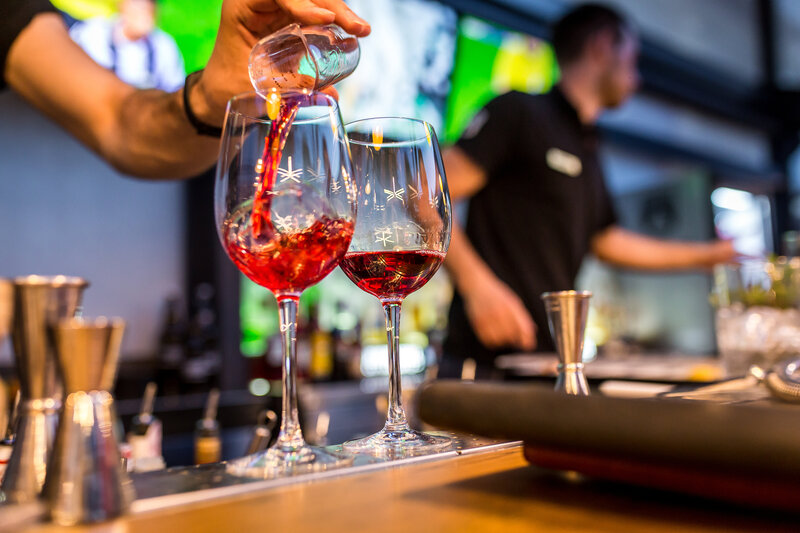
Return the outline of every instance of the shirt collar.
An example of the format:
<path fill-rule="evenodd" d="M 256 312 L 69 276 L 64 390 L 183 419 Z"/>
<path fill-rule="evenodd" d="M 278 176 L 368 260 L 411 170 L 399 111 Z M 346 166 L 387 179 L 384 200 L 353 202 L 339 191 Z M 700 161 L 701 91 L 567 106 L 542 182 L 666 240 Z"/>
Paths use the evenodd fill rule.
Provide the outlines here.
<path fill-rule="evenodd" d="M 577 110 L 568 100 L 558 85 L 554 85 L 551 91 L 554 101 L 564 115 L 583 135 L 592 138 L 597 136 L 597 129 L 595 125 L 591 124 L 585 124 L 581 121 Z"/>

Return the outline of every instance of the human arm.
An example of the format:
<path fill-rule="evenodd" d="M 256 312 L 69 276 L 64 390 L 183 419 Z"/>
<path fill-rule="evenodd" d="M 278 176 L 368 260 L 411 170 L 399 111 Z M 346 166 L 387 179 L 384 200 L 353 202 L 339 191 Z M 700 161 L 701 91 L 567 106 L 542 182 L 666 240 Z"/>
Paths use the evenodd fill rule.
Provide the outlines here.
<path fill-rule="evenodd" d="M 729 262 L 737 256 L 730 241 L 693 242 L 675 241 L 654 238 L 626 230 L 613 224 L 593 238 L 592 251 L 599 259 L 621 267 L 649 270 L 672 270 L 708 268 L 718 263 Z"/>
<path fill-rule="evenodd" d="M 172 93 L 156 90 L 138 90 L 122 82 L 108 70 L 96 64 L 71 39 L 60 17 L 52 12 L 36 15 L 17 37 L 9 50 L 4 75 L 9 86 L 122 172 L 142 177 L 155 178 L 189 177 L 207 169 L 216 159 L 219 139 L 197 134 L 186 118 L 182 102 L 182 89 Z M 200 120 L 210 125 L 222 125 L 227 100 L 235 94 L 252 90 L 247 73 L 247 62 L 251 48 L 260 37 L 294 20 L 306 24 L 335 22 L 358 37 L 369 34 L 369 26 L 356 16 L 339 0 L 224 0 L 222 8 L 220 28 L 212 55 L 200 79 L 189 95 L 190 106 Z"/>
<path fill-rule="evenodd" d="M 464 302 L 468 318 L 479 340 L 488 348 L 512 346 L 525 350 L 532 350 L 536 344 L 536 325 L 519 297 L 496 275 L 475 250 L 466 234 L 456 219 L 452 227 L 450 244 L 445 265 Z M 486 184 L 486 173 L 459 148 L 455 146 L 445 150 L 443 156 L 451 197 L 455 201 L 472 196 Z"/>

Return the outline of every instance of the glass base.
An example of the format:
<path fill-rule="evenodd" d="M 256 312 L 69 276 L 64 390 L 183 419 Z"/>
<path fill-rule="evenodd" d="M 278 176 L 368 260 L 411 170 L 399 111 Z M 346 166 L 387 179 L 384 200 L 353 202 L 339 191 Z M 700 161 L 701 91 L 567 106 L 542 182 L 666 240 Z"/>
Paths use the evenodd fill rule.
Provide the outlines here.
<path fill-rule="evenodd" d="M 449 437 L 420 432 L 406 427 L 392 429 L 385 427 L 382 430 L 372 435 L 361 439 L 345 442 L 342 446 L 344 452 L 364 454 L 390 459 L 397 459 L 431 454 L 455 449 L 455 440 Z"/>
<path fill-rule="evenodd" d="M 273 447 L 264 451 L 227 462 L 226 472 L 238 477 L 244 477 L 258 479 L 270 479 L 323 471 L 348 466 L 353 463 L 353 458 L 328 451 L 321 448 L 304 445 L 299 448 L 289 448 Z"/>

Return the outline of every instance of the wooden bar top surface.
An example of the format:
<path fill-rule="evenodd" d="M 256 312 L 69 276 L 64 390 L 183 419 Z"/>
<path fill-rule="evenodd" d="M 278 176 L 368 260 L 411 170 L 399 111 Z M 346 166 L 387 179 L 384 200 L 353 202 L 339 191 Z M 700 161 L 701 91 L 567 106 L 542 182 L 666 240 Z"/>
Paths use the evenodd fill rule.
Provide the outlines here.
<path fill-rule="evenodd" d="M 397 463 L 380 470 L 325 479 L 308 479 L 287 485 L 131 515 L 114 521 L 89 527 L 60 528 L 52 525 L 41 525 L 28 530 L 35 533 L 70 532 L 148 533 L 219 532 L 250 533 L 260 531 L 290 532 L 294 533 L 399 531 L 428 532 L 476 532 L 599 531 L 603 532 L 646 531 L 659 532 L 798 531 L 800 523 L 796 517 L 731 506 L 676 494 L 581 478 L 531 467 L 524 459 L 521 445 L 412 464 Z"/>

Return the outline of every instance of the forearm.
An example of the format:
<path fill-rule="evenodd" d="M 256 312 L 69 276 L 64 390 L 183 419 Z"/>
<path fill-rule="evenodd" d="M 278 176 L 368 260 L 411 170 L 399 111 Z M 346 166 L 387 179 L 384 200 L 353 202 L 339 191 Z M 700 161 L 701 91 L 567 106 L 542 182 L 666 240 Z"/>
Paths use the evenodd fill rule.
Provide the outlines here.
<path fill-rule="evenodd" d="M 717 263 L 729 261 L 733 258 L 733 251 L 729 243 L 720 241 L 706 243 L 663 240 L 646 236 L 612 226 L 594 238 L 591 249 L 599 259 L 622 267 L 649 270 L 678 270 L 708 268 Z"/>
<path fill-rule="evenodd" d="M 73 43 L 58 15 L 47 13 L 36 17 L 14 42 L 7 61 L 5 77 L 12 88 L 39 109 L 122 172 L 142 177 L 157 178 L 190 177 L 208 168 L 215 160 L 219 139 L 197 135 L 183 111 L 181 91 L 170 93 L 154 90 L 138 90 L 122 82 L 109 71 L 96 64 Z M 204 115 L 219 117 L 222 111 L 206 109 Z M 59 48 L 59 54 L 52 54 L 53 47 Z M 204 95 L 192 95 L 196 100 Z"/>
<path fill-rule="evenodd" d="M 463 294 L 467 293 L 471 287 L 481 280 L 485 279 L 489 276 L 495 277 L 490 268 L 475 250 L 465 232 L 455 220 L 451 229 L 451 240 L 446 259 L 444 264 L 457 289 Z"/>
<path fill-rule="evenodd" d="M 451 229 L 451 242 L 445 264 L 464 302 L 467 316 L 475 334 L 482 344 L 490 349 L 511 348 L 518 350 L 533 350 L 536 346 L 536 325 L 522 301 L 504 282 L 497 277 L 475 250 L 461 227 L 456 222 Z"/>
<path fill-rule="evenodd" d="M 218 138 L 197 134 L 187 119 L 183 106 L 182 89 L 174 93 L 152 90 L 132 92 L 120 105 L 119 127 L 101 143 L 99 152 L 120 171 L 145 178 L 184 178 L 196 175 L 212 166 L 216 159 L 219 143 Z"/>

